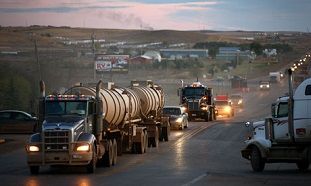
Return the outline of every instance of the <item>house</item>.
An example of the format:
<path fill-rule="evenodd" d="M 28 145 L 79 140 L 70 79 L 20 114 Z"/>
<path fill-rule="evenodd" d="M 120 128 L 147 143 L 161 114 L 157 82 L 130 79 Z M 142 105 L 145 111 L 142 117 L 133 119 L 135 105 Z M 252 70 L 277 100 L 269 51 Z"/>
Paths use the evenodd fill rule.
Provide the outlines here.
<path fill-rule="evenodd" d="M 207 58 L 208 56 L 208 50 L 206 49 L 160 49 L 160 53 L 163 58 L 174 59 L 192 58 Z"/>

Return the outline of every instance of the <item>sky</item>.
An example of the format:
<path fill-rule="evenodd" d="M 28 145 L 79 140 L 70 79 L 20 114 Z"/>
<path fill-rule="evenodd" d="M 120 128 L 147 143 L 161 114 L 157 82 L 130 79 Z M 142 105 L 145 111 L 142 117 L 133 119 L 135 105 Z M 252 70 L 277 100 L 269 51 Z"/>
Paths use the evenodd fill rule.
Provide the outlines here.
<path fill-rule="evenodd" d="M 134 29 L 159 30 L 167 29 L 174 30 L 218 30 L 229 31 L 234 30 L 257 31 L 296 31 L 307 32 L 311 31 L 311 0 L 0 0 L 0 26 L 21 26 L 40 25 L 63 26 L 93 28 Z"/>

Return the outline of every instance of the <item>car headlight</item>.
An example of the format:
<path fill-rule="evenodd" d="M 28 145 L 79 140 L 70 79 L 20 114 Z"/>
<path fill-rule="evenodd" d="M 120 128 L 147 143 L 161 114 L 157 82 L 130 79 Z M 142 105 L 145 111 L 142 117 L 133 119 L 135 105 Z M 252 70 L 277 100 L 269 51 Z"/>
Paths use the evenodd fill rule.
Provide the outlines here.
<path fill-rule="evenodd" d="M 262 86 L 264 85 L 260 85 L 260 88 L 264 87 Z"/>
<path fill-rule="evenodd" d="M 230 106 L 226 106 L 224 109 L 225 112 L 227 113 L 231 112 L 231 107 Z"/>
<path fill-rule="evenodd" d="M 183 119 L 184 118 L 177 118 L 176 121 L 177 123 L 181 123 Z"/>
<path fill-rule="evenodd" d="M 77 144 L 76 151 L 82 152 L 85 152 L 90 150 L 90 145 L 88 144 L 79 144 L 78 146 Z"/>
<path fill-rule="evenodd" d="M 183 106 L 181 107 L 182 111 L 186 112 L 187 108 L 188 107 Z"/>
<path fill-rule="evenodd" d="M 39 147 L 34 145 L 30 145 L 28 148 L 28 151 L 31 152 L 37 152 L 41 149 Z"/>
<path fill-rule="evenodd" d="M 267 89 L 268 88 L 271 86 L 267 85 Z"/>
<path fill-rule="evenodd" d="M 242 104 L 242 102 L 244 101 L 240 100 L 239 99 L 238 104 Z"/>

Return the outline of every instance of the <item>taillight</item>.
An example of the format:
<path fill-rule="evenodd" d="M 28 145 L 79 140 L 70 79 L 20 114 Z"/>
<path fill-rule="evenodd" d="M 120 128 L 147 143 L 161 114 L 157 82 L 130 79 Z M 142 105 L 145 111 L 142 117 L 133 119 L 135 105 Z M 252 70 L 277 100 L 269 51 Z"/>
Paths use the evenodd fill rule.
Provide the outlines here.
<path fill-rule="evenodd" d="M 299 136 L 304 136 L 306 133 L 306 129 L 304 128 L 297 128 L 296 130 L 296 134 Z"/>

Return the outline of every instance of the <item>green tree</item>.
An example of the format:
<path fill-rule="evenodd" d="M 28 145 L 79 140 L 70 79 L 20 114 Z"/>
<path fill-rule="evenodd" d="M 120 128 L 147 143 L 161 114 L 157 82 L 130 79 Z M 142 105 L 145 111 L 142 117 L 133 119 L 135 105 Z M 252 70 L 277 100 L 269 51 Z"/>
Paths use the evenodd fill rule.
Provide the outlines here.
<path fill-rule="evenodd" d="M 256 54 L 257 55 L 261 55 L 262 53 L 263 48 L 261 44 L 258 42 L 252 42 L 250 45 L 250 50 L 254 51 Z"/>

